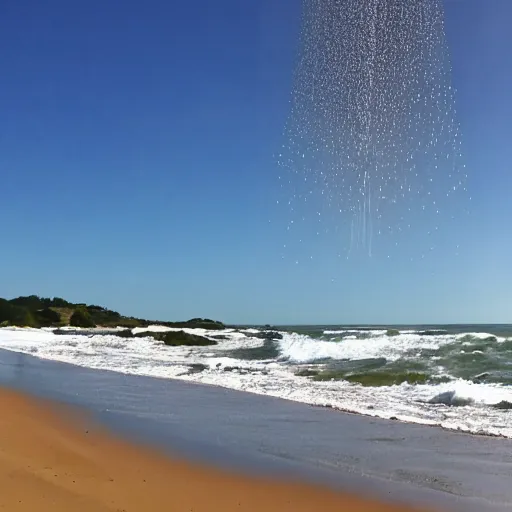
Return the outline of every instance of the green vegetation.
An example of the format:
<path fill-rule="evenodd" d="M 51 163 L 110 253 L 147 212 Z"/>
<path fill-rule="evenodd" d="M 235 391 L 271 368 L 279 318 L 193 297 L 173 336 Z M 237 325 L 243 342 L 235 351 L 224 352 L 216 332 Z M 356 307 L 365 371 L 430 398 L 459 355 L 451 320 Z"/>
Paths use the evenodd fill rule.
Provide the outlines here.
<path fill-rule="evenodd" d="M 4 299 L 0 299 L 0 323 L 7 322 L 10 326 L 31 327 L 37 327 L 34 311 L 32 311 L 26 308 L 12 303 Z"/>
<path fill-rule="evenodd" d="M 82 306 L 79 306 L 70 317 L 70 325 L 76 327 L 87 328 L 91 328 L 96 326 L 93 320 L 91 315 L 86 307 Z"/>
<path fill-rule="evenodd" d="M 61 323 L 61 317 L 59 313 L 53 309 L 48 307 L 43 309 L 36 311 L 35 316 L 36 314 L 36 322 L 42 327 L 50 327 L 57 324 Z"/>
<path fill-rule="evenodd" d="M 201 328 L 211 330 L 221 330 L 226 328 L 223 323 L 206 318 L 195 318 L 182 322 L 162 322 L 123 316 L 119 313 L 97 305 L 88 305 L 81 303 L 72 303 L 58 297 L 52 298 L 47 298 L 31 295 L 8 300 L 0 298 L 0 327 L 16 326 L 23 327 L 61 327 L 69 325 L 79 327 L 91 328 L 95 326 L 100 326 L 105 328 L 124 327 L 129 330 L 138 327 L 147 328 L 150 324 L 182 329 L 187 328 Z M 173 344 L 170 340 L 168 344 Z M 211 344 L 215 343 L 208 340 Z"/>
<path fill-rule="evenodd" d="M 55 307 L 69 307 L 71 308 L 75 306 L 68 302 L 63 299 L 57 297 L 52 299 L 48 298 L 42 298 L 35 295 L 25 296 L 16 298 L 8 301 L 13 305 L 31 310 L 33 311 L 46 308 Z"/>
<path fill-rule="evenodd" d="M 167 327 L 178 328 L 200 328 L 208 330 L 222 330 L 226 328 L 226 327 L 223 323 L 209 319 L 196 318 L 183 322 L 156 322 L 159 324 Z"/>

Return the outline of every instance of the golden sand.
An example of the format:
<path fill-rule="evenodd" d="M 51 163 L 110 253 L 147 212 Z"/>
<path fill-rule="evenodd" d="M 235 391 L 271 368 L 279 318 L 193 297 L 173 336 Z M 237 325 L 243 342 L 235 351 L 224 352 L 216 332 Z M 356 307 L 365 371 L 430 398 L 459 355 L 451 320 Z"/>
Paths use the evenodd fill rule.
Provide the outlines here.
<path fill-rule="evenodd" d="M 12 391 L 0 390 L 0 510 L 40 512 L 122 511 L 223 512 L 304 512 L 308 511 L 405 512 L 403 508 L 369 502 L 310 485 L 253 478 L 204 467 L 166 457 L 149 448 L 132 445 L 92 425 L 85 416 L 79 417 L 71 411 Z"/>

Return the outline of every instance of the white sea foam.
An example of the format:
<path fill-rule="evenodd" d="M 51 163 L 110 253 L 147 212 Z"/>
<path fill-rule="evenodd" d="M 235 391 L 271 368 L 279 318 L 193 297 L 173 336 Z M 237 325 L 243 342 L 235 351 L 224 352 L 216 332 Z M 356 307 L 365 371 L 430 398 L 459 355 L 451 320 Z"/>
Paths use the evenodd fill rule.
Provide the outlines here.
<path fill-rule="evenodd" d="M 445 335 L 422 336 L 413 333 L 390 337 L 383 334 L 376 335 L 368 338 L 359 339 L 355 337 L 346 337 L 339 343 L 328 341 L 317 340 L 305 335 L 293 333 L 284 333 L 283 338 L 279 344 L 282 356 L 292 362 L 299 363 L 306 363 L 326 359 L 347 359 L 351 360 L 384 357 L 389 360 L 393 361 L 398 359 L 411 350 L 435 349 L 454 340 L 451 336 Z"/>
<path fill-rule="evenodd" d="M 494 338 L 497 341 L 505 341 L 505 338 L 499 337 L 489 333 L 483 332 L 472 332 L 468 333 L 463 333 L 455 336 L 457 340 L 468 339 L 472 339 L 476 341 L 479 340 L 485 340 Z"/>
<path fill-rule="evenodd" d="M 178 331 L 182 329 L 170 328 L 165 326 L 159 325 L 149 325 L 151 326 L 143 327 L 137 327 L 131 330 L 134 334 L 138 334 L 142 332 L 163 332 Z"/>
<path fill-rule="evenodd" d="M 342 330 L 324 330 L 323 333 L 327 335 L 340 334 L 351 334 L 355 335 L 360 334 L 365 334 L 374 335 L 374 336 L 386 334 L 387 330 L 376 330 L 354 329 L 344 329 Z"/>
<path fill-rule="evenodd" d="M 454 336 L 443 335 L 425 336 L 409 333 L 394 337 L 378 336 L 371 339 L 346 340 L 341 343 L 314 340 L 304 335 L 283 333 L 283 340 L 278 342 L 281 354 L 289 361 L 252 361 L 233 358 L 230 351 L 237 348 L 254 348 L 262 345 L 262 340 L 245 336 L 233 331 L 192 331 L 197 334 L 216 335 L 220 333 L 229 338 L 212 347 L 168 347 L 150 338 L 122 338 L 104 335 L 87 336 L 70 334 L 56 335 L 48 330 L 20 329 L 0 329 L 0 348 L 35 355 L 39 357 L 97 369 L 106 369 L 124 373 L 199 382 L 317 405 L 322 405 L 385 418 L 395 417 L 404 421 L 443 426 L 469 432 L 502 435 L 512 438 L 512 415 L 489 406 L 502 402 L 512 402 L 512 389 L 498 384 L 476 384 L 460 380 L 437 385 L 403 385 L 383 387 L 365 387 L 343 381 L 316 382 L 294 374 L 296 367 L 288 363 L 292 360 L 303 363 L 328 357 L 336 359 L 362 359 L 376 357 L 395 359 L 422 346 L 437 347 L 454 341 Z M 198 373 L 189 372 L 190 364 L 202 364 L 207 369 Z"/>
<path fill-rule="evenodd" d="M 468 404 L 485 405 L 494 405 L 501 402 L 512 402 L 512 388 L 496 384 L 487 384 L 483 385 L 459 379 L 448 383 L 440 384 L 437 388 L 438 393 L 429 399 L 430 403 L 449 405 L 464 405 Z M 432 393 L 431 385 L 422 387 L 418 386 L 418 393 L 426 398 Z"/>

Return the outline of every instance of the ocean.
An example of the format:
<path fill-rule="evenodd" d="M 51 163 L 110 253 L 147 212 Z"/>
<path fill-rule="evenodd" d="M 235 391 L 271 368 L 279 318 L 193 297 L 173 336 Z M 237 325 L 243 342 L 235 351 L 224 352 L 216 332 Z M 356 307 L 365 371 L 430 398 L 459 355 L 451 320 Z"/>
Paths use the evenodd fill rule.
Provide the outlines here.
<path fill-rule="evenodd" d="M 512 325 L 390 326 L 324 326 L 240 327 L 217 331 L 184 329 L 189 332 L 217 339 L 218 345 L 201 347 L 169 347 L 151 338 L 121 338 L 111 334 L 93 333 L 56 335 L 49 329 L 30 329 L 0 328 L 0 348 L 90 368 L 168 379 L 180 379 L 281 398 L 355 413 L 407 422 L 439 426 L 449 429 L 477 434 L 512 437 Z M 156 325 L 152 330 L 168 330 Z"/>

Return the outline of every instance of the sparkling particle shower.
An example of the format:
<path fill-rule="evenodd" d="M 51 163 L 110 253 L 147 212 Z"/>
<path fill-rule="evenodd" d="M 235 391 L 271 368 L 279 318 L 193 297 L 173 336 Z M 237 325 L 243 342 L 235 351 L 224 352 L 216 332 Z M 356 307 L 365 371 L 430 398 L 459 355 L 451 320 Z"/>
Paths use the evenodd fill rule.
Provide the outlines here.
<path fill-rule="evenodd" d="M 319 232 L 326 215 L 337 216 L 350 233 L 350 249 L 363 248 L 371 255 L 375 236 L 410 232 L 417 226 L 427 227 L 421 216 L 429 220 L 428 230 L 436 230 L 458 195 L 465 192 L 466 170 L 461 161 L 461 140 L 455 110 L 454 91 L 451 85 L 451 69 L 445 36 L 443 0 L 304 0 L 300 51 L 295 73 L 290 113 L 285 132 L 284 143 L 279 153 L 280 179 L 288 194 L 291 217 L 289 227 L 315 215 Z"/>

